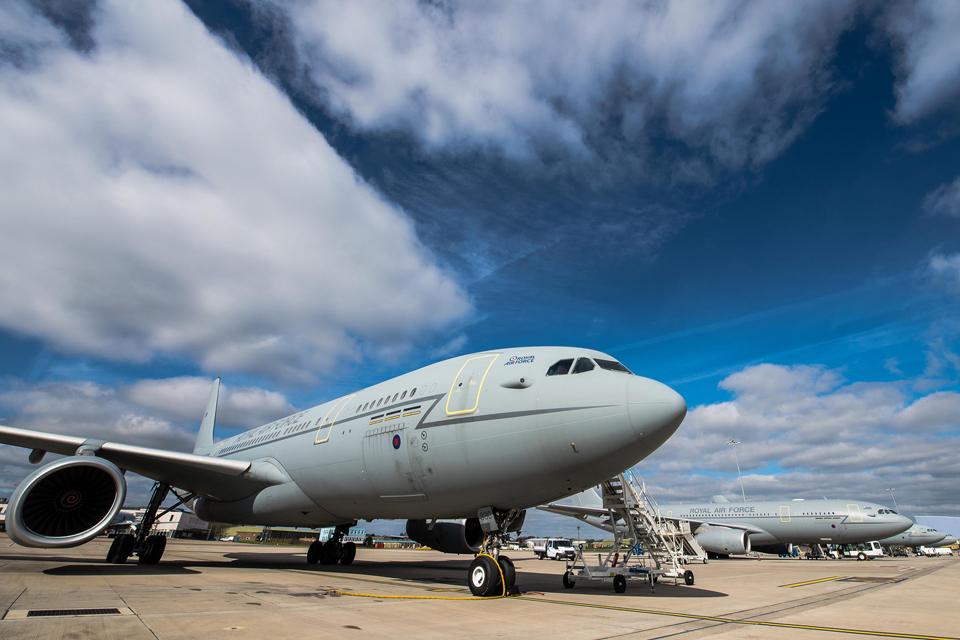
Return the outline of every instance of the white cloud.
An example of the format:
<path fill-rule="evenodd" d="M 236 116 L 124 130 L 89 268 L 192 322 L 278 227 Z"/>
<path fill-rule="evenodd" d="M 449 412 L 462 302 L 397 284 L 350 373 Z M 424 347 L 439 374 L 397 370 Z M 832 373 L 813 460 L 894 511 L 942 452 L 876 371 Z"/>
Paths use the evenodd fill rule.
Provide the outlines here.
<path fill-rule="evenodd" d="M 960 512 L 960 503 L 948 489 L 960 479 L 960 464 L 955 455 L 960 439 L 960 393 L 945 390 L 914 398 L 907 383 L 845 382 L 840 371 L 817 366 L 764 364 L 745 368 L 723 380 L 719 386 L 732 392 L 732 400 L 694 407 L 675 436 L 642 465 L 660 502 L 675 500 L 705 500 L 715 494 L 738 495 L 740 491 L 733 453 L 726 443 L 733 436 L 743 443 L 737 448 L 748 498 L 853 497 L 886 501 L 885 487 L 897 486 L 899 500 L 908 508 L 939 508 Z"/>
<path fill-rule="evenodd" d="M 212 380 L 192 377 L 180 377 L 166 379 L 142 380 L 129 385 L 108 386 L 88 381 L 76 381 L 30 384 L 10 379 L 0 396 L 0 423 L 15 427 L 178 451 L 192 451 L 197 431 L 207 400 Z M 230 435 L 229 430 L 250 428 L 296 412 L 284 395 L 259 388 L 222 385 L 218 405 L 216 434 L 219 439 Z M 0 445 L 0 495 L 4 495 L 35 468 L 27 462 L 25 449 Z M 130 503 L 144 500 L 150 483 L 136 478 L 136 492 Z"/>
<path fill-rule="evenodd" d="M 960 253 L 951 255 L 935 254 L 930 257 L 929 264 L 930 273 L 935 277 L 944 281 L 952 289 L 960 294 Z"/>
<path fill-rule="evenodd" d="M 796 3 L 691 2 L 583 4 L 491 1 L 478 3 L 366 2 L 278 2 L 292 19 L 297 47 L 323 100 L 340 116 L 362 131 L 408 130 L 426 148 L 433 151 L 494 150 L 519 160 L 565 156 L 578 160 L 620 161 L 626 156 L 652 172 L 667 164 L 674 179 L 689 182 L 711 181 L 714 170 L 758 167 L 779 154 L 816 117 L 831 86 L 829 66 L 836 39 L 849 22 L 853 3 L 832 1 Z M 679 143 L 662 152 L 653 148 L 664 140 Z M 643 164 L 651 154 L 659 156 L 656 163 Z"/>
<path fill-rule="evenodd" d="M 924 209 L 931 214 L 943 215 L 960 218 L 960 176 L 951 183 L 942 185 L 925 197 L 923 204 Z"/>
<path fill-rule="evenodd" d="M 897 100 L 894 117 L 901 124 L 911 123 L 947 107 L 955 107 L 960 96 L 960 37 L 960 4 L 952 0 L 919 0 L 909 3 L 891 3 L 884 18 L 885 26 L 899 48 L 896 92 Z"/>
<path fill-rule="evenodd" d="M 143 362 L 158 354 L 192 358 L 211 372 L 245 371 L 306 383 L 371 349 L 400 349 L 462 319 L 470 309 L 464 294 L 419 242 L 409 219 L 365 184 L 272 84 L 208 33 L 183 5 L 173 2 L 138 5 L 103 1 L 94 13 L 94 50 L 83 56 L 68 47 L 63 35 L 21 3 L 5 3 L 0 13 L 2 52 L 15 52 L 0 59 L 0 190 L 5 195 L 0 230 L 5 246 L 0 258 L 0 326 L 47 341 L 61 350 Z"/>

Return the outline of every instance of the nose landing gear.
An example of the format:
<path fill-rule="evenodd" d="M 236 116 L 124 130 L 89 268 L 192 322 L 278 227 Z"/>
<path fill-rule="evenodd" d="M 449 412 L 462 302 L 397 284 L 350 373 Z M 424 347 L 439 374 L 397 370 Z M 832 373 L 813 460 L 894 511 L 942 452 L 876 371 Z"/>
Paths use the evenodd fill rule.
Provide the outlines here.
<path fill-rule="evenodd" d="M 519 531 L 525 515 L 525 510 L 516 509 L 501 511 L 488 506 L 478 511 L 479 520 L 485 536 L 479 553 L 471 564 L 468 576 L 468 582 L 472 595 L 480 597 L 489 597 L 520 594 L 515 585 L 516 571 L 513 561 L 501 554 L 509 531 Z"/>

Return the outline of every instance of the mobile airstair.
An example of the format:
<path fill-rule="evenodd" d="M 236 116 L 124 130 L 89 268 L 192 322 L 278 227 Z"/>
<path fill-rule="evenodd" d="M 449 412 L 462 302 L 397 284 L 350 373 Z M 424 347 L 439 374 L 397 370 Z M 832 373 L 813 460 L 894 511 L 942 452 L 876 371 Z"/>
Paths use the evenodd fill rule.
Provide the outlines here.
<path fill-rule="evenodd" d="M 627 581 L 645 581 L 654 592 L 659 578 L 673 578 L 675 583 L 682 579 L 687 586 L 694 583 L 693 571 L 683 568 L 686 563 L 692 561 L 706 562 L 706 553 L 693 536 L 688 523 L 663 517 L 655 501 L 646 489 L 643 479 L 635 470 L 631 469 L 606 481 L 601 484 L 603 507 L 608 510 L 614 534 L 614 545 L 605 556 L 599 552 L 596 564 L 591 564 L 593 553 L 585 553 L 582 544 L 563 578 L 564 587 L 572 588 L 578 580 L 612 582 L 616 592 L 621 593 L 625 591 Z"/>

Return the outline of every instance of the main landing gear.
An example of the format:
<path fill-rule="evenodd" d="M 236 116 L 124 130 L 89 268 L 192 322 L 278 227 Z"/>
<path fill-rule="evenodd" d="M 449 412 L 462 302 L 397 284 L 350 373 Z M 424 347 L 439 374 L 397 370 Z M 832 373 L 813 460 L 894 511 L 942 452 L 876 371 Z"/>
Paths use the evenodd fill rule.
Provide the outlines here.
<path fill-rule="evenodd" d="M 332 537 L 325 542 L 315 541 L 308 547 L 307 560 L 310 564 L 332 565 L 338 562 L 343 565 L 351 565 L 356 557 L 356 544 L 352 542 L 342 542 L 351 525 L 338 525 Z"/>
<path fill-rule="evenodd" d="M 164 535 L 151 535 L 154 526 L 160 517 L 193 498 L 196 494 L 190 494 L 182 496 L 165 483 L 156 482 L 153 488 L 151 497 L 142 519 L 137 528 L 137 534 L 123 534 L 115 537 L 107 554 L 106 559 L 107 563 L 124 564 L 131 555 L 137 555 L 139 564 L 144 565 L 154 565 L 159 562 L 164 552 L 167 539 Z M 170 491 L 179 499 L 173 506 L 158 514 L 158 509 Z"/>
<path fill-rule="evenodd" d="M 520 509 L 501 511 L 488 507 L 478 510 L 480 523 L 485 535 L 480 551 L 471 564 L 468 575 L 468 582 L 472 595 L 480 597 L 490 597 L 520 593 L 515 585 L 516 571 L 512 560 L 500 553 L 508 532 L 519 529 L 523 522 L 525 511 Z"/>

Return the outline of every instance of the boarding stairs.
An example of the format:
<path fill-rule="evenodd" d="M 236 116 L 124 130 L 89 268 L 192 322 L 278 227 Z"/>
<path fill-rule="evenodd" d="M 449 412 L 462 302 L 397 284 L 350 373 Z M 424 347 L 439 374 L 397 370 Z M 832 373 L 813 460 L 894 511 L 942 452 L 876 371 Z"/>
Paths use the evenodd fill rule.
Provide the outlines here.
<path fill-rule="evenodd" d="M 646 553 L 655 560 L 658 567 L 679 570 L 679 566 L 691 562 L 704 562 L 707 557 L 706 551 L 700 546 L 692 532 L 689 522 L 664 518 L 655 500 L 648 490 L 642 477 L 635 469 L 631 469 L 602 483 L 604 507 L 613 510 L 618 520 L 626 523 L 635 542 L 641 544 Z"/>
<path fill-rule="evenodd" d="M 623 592 L 627 580 L 645 580 L 654 589 L 659 578 L 682 579 L 688 585 L 693 585 L 693 573 L 682 566 L 692 560 L 706 562 L 706 554 L 690 531 L 689 523 L 664 518 L 654 500 L 647 490 L 642 477 L 632 469 L 611 478 L 601 484 L 603 507 L 608 511 L 614 536 L 614 545 L 605 557 L 598 553 L 597 564 L 589 564 L 581 546 L 564 579 L 565 586 L 571 587 L 577 580 L 612 581 L 616 591 Z"/>

